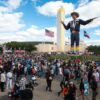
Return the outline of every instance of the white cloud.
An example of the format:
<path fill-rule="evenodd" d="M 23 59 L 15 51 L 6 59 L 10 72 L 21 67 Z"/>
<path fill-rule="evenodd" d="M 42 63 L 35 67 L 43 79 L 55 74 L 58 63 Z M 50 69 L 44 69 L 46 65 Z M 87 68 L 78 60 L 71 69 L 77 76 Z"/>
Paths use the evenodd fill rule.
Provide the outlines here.
<path fill-rule="evenodd" d="M 95 0 L 97 1 L 92 1 L 89 3 L 85 5 L 80 7 L 80 5 L 76 10 L 78 13 L 79 11 L 80 17 L 81 18 L 85 20 L 89 18 L 98 17 L 99 17 L 99 18 L 98 18 L 91 23 L 85 26 L 84 28 L 91 28 L 100 26 L 100 11 L 99 9 L 100 5 L 100 0 Z"/>
<path fill-rule="evenodd" d="M 0 34 L 0 43 L 8 42 L 13 41 L 25 41 L 26 40 L 25 37 L 21 36 L 22 35 L 13 34 L 9 35 L 9 34 L 4 35 Z"/>
<path fill-rule="evenodd" d="M 28 33 L 32 35 L 43 36 L 45 32 L 44 31 L 43 29 L 39 29 L 37 26 L 33 26 L 26 30 Z"/>
<path fill-rule="evenodd" d="M 17 9 L 20 5 L 22 1 L 23 0 L 8 0 L 8 3 L 7 4 L 9 8 L 13 9 Z"/>
<path fill-rule="evenodd" d="M 21 20 L 23 15 L 23 13 L 21 12 L 14 12 L 14 10 L 16 10 L 21 4 L 22 0 L 4 0 L 6 1 L 1 1 L 0 3 L 3 5 L 0 5 L 0 33 L 4 33 L 9 32 L 7 33 L 12 32 L 14 32 L 19 30 L 25 26 L 22 22 Z"/>
<path fill-rule="evenodd" d="M 24 25 L 21 21 L 21 19 L 23 15 L 24 14 L 20 12 L 18 13 L 0 13 L 0 33 L 8 32 L 8 33 L 10 32 L 14 32 L 20 30 L 23 26 L 24 28 Z"/>
<path fill-rule="evenodd" d="M 89 46 L 90 45 L 100 45 L 100 40 L 87 40 L 85 43 Z"/>
<path fill-rule="evenodd" d="M 33 26 L 27 29 L 26 32 L 29 34 L 33 37 L 34 37 L 34 40 L 32 41 L 56 41 L 56 36 L 57 32 L 56 31 L 56 27 L 47 27 L 44 29 L 41 29 L 36 26 L 33 25 Z M 49 37 L 45 35 L 45 29 L 49 29 L 50 30 L 54 32 L 55 37 L 53 38 Z"/>
<path fill-rule="evenodd" d="M 64 3 L 61 1 L 51 1 L 44 4 L 45 5 L 39 6 L 37 8 L 38 12 L 44 15 L 49 16 L 56 16 L 57 14 L 58 9 L 62 6 L 66 9 L 65 10 L 66 15 L 73 11 L 74 9 L 74 5 L 71 3 L 66 3 L 68 2 Z"/>
<path fill-rule="evenodd" d="M 94 35 L 100 36 L 100 30 L 96 30 L 94 33 Z"/>
<path fill-rule="evenodd" d="M 56 42 L 56 27 L 49 27 L 45 28 L 48 29 L 52 31 L 54 31 L 55 35 L 55 38 L 50 38 L 52 37 L 45 36 L 45 29 L 41 29 L 38 27 L 34 25 L 31 26 L 31 27 L 23 31 L 13 32 L 15 33 L 10 33 L 8 34 L 9 33 L 0 34 L 0 42 L 16 41 L 54 41 L 55 40 Z M 8 35 L 10 34 L 10 36 Z"/>
<path fill-rule="evenodd" d="M 9 41 L 20 41 L 24 40 L 22 41 L 26 40 L 26 38 L 22 36 L 17 34 L 16 32 L 20 31 L 20 29 L 22 29 L 25 25 L 26 24 L 22 23 L 22 19 L 21 21 L 23 14 L 22 12 L 14 12 L 14 10 L 16 10 L 20 5 L 22 0 L 8 0 L 6 1 L 7 0 L 3 1 L 0 2 L 2 5 L 0 5 L 0 41 L 1 43 Z"/>
<path fill-rule="evenodd" d="M 3 2 L 3 6 L 0 6 L 0 12 L 10 12 L 17 9 L 21 4 L 22 0 L 9 0 L 7 1 L 1 1 L 2 4 Z"/>
<path fill-rule="evenodd" d="M 83 6 L 92 1 L 94 0 L 79 0 L 79 6 Z"/>

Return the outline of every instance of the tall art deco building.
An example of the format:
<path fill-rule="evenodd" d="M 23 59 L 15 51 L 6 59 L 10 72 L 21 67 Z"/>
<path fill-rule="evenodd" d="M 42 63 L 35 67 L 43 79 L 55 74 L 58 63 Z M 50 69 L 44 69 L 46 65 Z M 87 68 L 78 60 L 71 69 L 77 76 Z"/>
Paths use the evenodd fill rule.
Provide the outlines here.
<path fill-rule="evenodd" d="M 65 50 L 65 30 L 62 24 L 61 25 L 61 21 L 64 21 L 65 17 L 65 11 L 63 7 L 62 7 L 58 10 L 57 15 L 57 51 L 60 52 L 64 52 Z"/>

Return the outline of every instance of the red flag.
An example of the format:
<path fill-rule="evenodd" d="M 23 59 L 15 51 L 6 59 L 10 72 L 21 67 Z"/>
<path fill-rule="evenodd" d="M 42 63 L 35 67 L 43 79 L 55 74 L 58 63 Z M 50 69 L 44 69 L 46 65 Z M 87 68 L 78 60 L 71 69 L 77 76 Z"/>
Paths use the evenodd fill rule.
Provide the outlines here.
<path fill-rule="evenodd" d="M 54 37 L 54 32 L 49 30 L 45 29 L 45 35 L 50 37 Z"/>

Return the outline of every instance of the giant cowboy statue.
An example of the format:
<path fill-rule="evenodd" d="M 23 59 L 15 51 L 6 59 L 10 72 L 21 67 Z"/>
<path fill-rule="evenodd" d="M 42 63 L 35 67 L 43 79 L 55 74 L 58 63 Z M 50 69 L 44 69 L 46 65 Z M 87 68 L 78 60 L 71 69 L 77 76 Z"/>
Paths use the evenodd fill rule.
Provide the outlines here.
<path fill-rule="evenodd" d="M 66 30 L 70 29 L 71 35 L 71 53 L 79 53 L 79 48 L 80 34 L 79 36 L 80 29 L 80 25 L 86 25 L 94 20 L 95 18 L 90 19 L 85 21 L 81 19 L 78 19 L 79 15 L 77 12 L 73 12 L 72 11 L 71 16 L 73 20 L 71 21 L 66 25 L 65 26 L 64 22 L 61 22 Z M 76 49 L 74 49 L 74 44 L 76 44 Z"/>

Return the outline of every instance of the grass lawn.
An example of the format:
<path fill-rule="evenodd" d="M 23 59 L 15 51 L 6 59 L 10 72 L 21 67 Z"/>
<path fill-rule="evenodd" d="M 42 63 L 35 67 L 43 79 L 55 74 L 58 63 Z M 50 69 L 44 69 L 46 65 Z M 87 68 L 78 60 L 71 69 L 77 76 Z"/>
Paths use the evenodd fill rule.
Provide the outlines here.
<path fill-rule="evenodd" d="M 68 55 L 64 54 L 62 55 L 53 55 L 49 57 L 49 60 L 59 59 L 66 60 L 71 60 L 80 59 L 82 61 L 90 60 L 91 61 L 100 61 L 100 56 L 90 55 Z"/>

